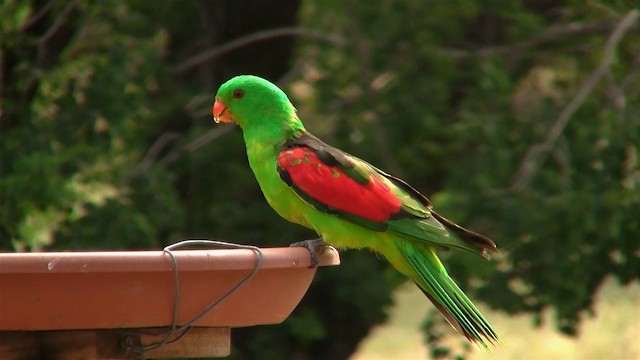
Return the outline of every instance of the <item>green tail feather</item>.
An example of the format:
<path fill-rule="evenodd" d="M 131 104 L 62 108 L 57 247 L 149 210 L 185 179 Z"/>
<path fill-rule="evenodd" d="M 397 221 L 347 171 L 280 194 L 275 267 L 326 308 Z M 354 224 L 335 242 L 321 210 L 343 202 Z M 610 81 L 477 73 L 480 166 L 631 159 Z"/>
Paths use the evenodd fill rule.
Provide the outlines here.
<path fill-rule="evenodd" d="M 401 219 L 388 221 L 388 230 L 397 233 L 408 236 L 420 241 L 423 241 L 431 245 L 446 248 L 451 247 L 471 252 L 478 255 L 482 255 L 482 250 L 475 246 L 466 242 L 463 238 L 451 233 L 439 222 L 435 218 L 431 216 L 421 220 L 411 219 Z"/>
<path fill-rule="evenodd" d="M 445 317 L 454 328 L 472 342 L 480 344 L 486 348 L 488 347 L 487 341 L 492 344 L 500 342 L 496 333 L 488 322 L 471 301 L 448 275 L 442 264 L 431 249 L 423 246 L 416 246 L 410 242 L 401 242 L 399 246 L 400 251 L 417 274 L 413 279 L 425 294 Z"/>

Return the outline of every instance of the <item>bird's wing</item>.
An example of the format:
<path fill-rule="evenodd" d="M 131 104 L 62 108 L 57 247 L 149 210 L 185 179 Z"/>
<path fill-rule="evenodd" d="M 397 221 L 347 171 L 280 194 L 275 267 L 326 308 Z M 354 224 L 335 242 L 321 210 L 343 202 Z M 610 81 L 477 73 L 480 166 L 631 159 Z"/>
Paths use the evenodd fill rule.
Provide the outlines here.
<path fill-rule="evenodd" d="M 305 132 L 299 137 L 284 144 L 277 158 L 277 169 L 282 180 L 295 191 L 297 195 L 320 211 L 326 212 L 375 231 L 390 231 L 438 246 L 459 248 L 483 255 L 484 250 L 495 250 L 495 245 L 489 239 L 458 226 L 433 212 L 429 200 L 404 181 L 385 173 L 362 160 L 356 158 L 326 144 L 312 135 Z"/>

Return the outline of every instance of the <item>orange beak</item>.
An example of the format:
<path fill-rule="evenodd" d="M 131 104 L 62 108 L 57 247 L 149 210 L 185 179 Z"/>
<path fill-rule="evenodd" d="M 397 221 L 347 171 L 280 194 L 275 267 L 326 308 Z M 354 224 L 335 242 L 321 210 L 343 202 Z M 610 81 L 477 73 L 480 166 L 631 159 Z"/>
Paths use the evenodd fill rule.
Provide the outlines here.
<path fill-rule="evenodd" d="M 217 123 L 226 123 L 234 121 L 232 116 L 226 105 L 220 101 L 216 99 L 212 109 L 214 121 Z"/>

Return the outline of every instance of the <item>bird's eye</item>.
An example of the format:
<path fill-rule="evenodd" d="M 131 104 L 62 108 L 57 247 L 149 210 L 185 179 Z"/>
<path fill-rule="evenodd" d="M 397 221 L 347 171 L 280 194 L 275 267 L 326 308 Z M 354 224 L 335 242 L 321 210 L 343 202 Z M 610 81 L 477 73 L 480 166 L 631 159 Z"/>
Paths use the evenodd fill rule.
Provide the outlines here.
<path fill-rule="evenodd" d="M 244 91 L 241 89 L 235 89 L 233 92 L 233 98 L 238 99 L 239 99 L 243 98 L 244 94 Z"/>

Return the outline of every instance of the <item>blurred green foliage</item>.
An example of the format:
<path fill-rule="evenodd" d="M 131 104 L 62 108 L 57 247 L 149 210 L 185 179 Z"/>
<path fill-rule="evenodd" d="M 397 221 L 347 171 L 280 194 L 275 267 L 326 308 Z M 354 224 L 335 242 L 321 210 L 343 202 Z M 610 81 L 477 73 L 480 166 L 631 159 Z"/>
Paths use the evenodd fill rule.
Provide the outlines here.
<path fill-rule="evenodd" d="M 605 277 L 614 275 L 622 284 L 638 280 L 640 251 L 640 34 L 637 19 L 607 53 L 606 40 L 635 5 L 635 1 L 560 1 L 528 0 L 463 2 L 417 1 L 370 3 L 351 1 L 190 1 L 5 1 L 0 8 L 0 249 L 16 251 L 157 248 L 187 237 L 211 237 L 264 246 L 284 245 L 315 235 L 282 220 L 267 206 L 248 167 L 239 130 L 213 126 L 209 111 L 219 83 L 239 73 L 255 73 L 285 86 L 308 129 L 325 140 L 402 177 L 430 196 L 441 213 L 494 239 L 503 252 L 491 263 L 462 254 L 444 254 L 452 274 L 473 297 L 508 313 L 528 312 L 534 314 L 553 307 L 559 331 L 575 335 L 581 318 L 594 306 L 593 297 Z M 374 325 L 384 320 L 391 292 L 403 280 L 382 261 L 368 252 L 344 251 L 341 267 L 321 270 L 301 305 L 283 325 L 234 330 L 234 358 L 346 358 Z M 524 155 L 540 142 L 609 54 L 614 59 L 571 117 L 558 138 L 534 166 L 521 171 Z M 295 26 L 316 31 L 252 42 L 185 69 L 183 65 L 200 53 L 240 37 L 269 29 Z M 431 319 L 426 324 L 434 356 L 450 353 L 437 345 L 439 333 Z"/>

